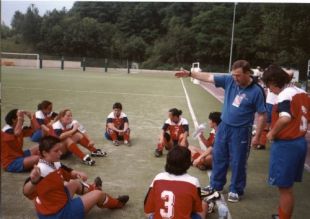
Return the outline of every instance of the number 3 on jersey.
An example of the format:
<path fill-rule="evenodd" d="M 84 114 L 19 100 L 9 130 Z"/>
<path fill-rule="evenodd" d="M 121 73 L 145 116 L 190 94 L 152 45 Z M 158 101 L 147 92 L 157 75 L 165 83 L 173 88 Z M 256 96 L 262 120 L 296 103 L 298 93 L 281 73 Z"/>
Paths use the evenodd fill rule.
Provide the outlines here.
<path fill-rule="evenodd" d="M 161 194 L 161 199 L 165 201 L 164 203 L 165 209 L 160 209 L 160 215 L 161 215 L 163 219 L 169 219 L 173 218 L 174 214 L 174 206 L 175 198 L 174 193 L 170 191 L 164 190 Z"/>

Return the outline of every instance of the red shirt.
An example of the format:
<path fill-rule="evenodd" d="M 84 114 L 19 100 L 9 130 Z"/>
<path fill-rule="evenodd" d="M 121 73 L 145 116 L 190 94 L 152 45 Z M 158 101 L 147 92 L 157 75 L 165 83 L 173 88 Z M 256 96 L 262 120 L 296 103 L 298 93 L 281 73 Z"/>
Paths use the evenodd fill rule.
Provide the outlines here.
<path fill-rule="evenodd" d="M 164 218 L 175 219 L 189 219 L 192 212 L 202 212 L 202 204 L 200 196 L 200 187 L 198 179 L 189 175 L 190 174 L 185 174 L 178 176 L 164 172 L 157 175 L 154 179 L 151 185 L 145 201 L 144 208 L 145 213 L 154 213 L 154 219 L 160 219 Z"/>
<path fill-rule="evenodd" d="M 126 114 L 122 112 L 121 113 L 119 117 L 116 117 L 114 114 L 114 112 L 111 112 L 108 116 L 106 122 L 106 128 L 108 128 L 108 123 L 113 123 L 115 128 L 119 129 L 123 129 L 125 123 L 129 123 L 128 118 Z"/>
<path fill-rule="evenodd" d="M 188 122 L 185 118 L 181 118 L 178 123 L 171 121 L 171 119 L 168 119 L 166 120 L 162 129 L 165 131 L 169 131 L 171 138 L 174 141 L 178 141 L 181 134 L 185 132 L 186 130 L 188 133 L 189 129 Z"/>
<path fill-rule="evenodd" d="M 308 94 L 302 90 L 294 86 L 289 85 L 289 86 L 279 93 L 278 97 L 277 102 L 274 106 L 272 112 L 272 119 L 271 128 L 273 128 L 276 122 L 280 117 L 285 116 L 290 117 L 291 121 L 275 136 L 275 139 L 288 140 L 295 139 L 303 136 L 307 133 L 308 122 L 310 118 L 310 100 Z"/>
<path fill-rule="evenodd" d="M 33 129 L 27 127 L 23 128 L 23 129 L 20 135 L 16 135 L 15 136 L 13 127 L 9 126 L 10 125 L 6 125 L 2 128 L 1 135 L 1 164 L 2 168 L 7 169 L 7 168 L 11 162 L 20 157 L 24 157 L 23 144 L 23 138 L 31 136 L 33 132 Z"/>
<path fill-rule="evenodd" d="M 55 162 L 53 168 L 40 160 L 38 166 L 41 172 L 41 177 L 43 177 L 37 185 L 36 188 L 36 194 L 34 194 L 35 198 L 35 205 L 36 209 L 39 213 L 44 215 L 55 214 L 65 206 L 68 201 L 68 198 L 65 189 L 64 182 L 70 180 L 71 175 L 69 171 L 62 167 L 61 162 Z"/>

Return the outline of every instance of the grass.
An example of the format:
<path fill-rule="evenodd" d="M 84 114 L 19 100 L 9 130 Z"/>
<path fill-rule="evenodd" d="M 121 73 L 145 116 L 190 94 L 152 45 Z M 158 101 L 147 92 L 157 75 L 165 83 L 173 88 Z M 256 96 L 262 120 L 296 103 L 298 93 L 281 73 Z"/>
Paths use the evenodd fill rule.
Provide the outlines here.
<path fill-rule="evenodd" d="M 144 219 L 143 203 L 146 192 L 154 176 L 164 169 L 165 155 L 161 158 L 154 158 L 153 152 L 163 123 L 167 117 L 167 111 L 174 107 L 181 109 L 184 117 L 188 119 L 191 133 L 195 128 L 190 116 L 181 82 L 170 74 L 129 74 L 117 72 L 111 72 L 107 73 L 75 70 L 41 69 L 43 70 L 12 68 L 2 68 L 2 99 L 1 120 L 3 125 L 4 116 L 10 109 L 15 108 L 29 110 L 34 112 L 38 103 L 45 99 L 52 101 L 56 112 L 67 107 L 73 111 L 73 117 L 82 123 L 98 147 L 108 151 L 108 158 L 96 158 L 96 166 L 90 167 L 82 164 L 74 156 L 62 161 L 74 169 L 78 169 L 87 173 L 91 182 L 97 175 L 103 177 L 103 190 L 114 196 L 121 194 L 129 194 L 130 200 L 127 206 L 120 210 L 113 211 L 94 208 L 85 218 L 134 219 Z M 249 218 L 253 219 L 270 218 L 271 213 L 276 212 L 278 196 L 276 189 L 268 186 L 266 182 L 268 171 L 269 150 L 263 151 L 252 151 L 248 162 L 248 184 L 244 198 L 239 204 L 228 204 L 233 218 Z M 33 204 L 22 195 L 22 185 L 29 173 L 13 174 L 2 171 L 1 176 L 1 218 L 36 218 Z M 116 147 L 103 138 L 106 117 L 112 109 L 112 104 L 117 101 L 123 103 L 123 111 L 128 115 L 132 134 L 132 147 L 122 146 Z M 221 104 L 212 96 L 185 78 L 185 86 L 188 91 L 195 113 L 199 123 L 206 122 L 209 112 L 221 110 Z M 296 205 L 294 218 L 306 218 L 310 217 L 308 210 L 310 206 L 308 199 L 310 195 L 310 178 L 309 173 L 305 173 L 304 182 L 295 185 L 296 197 Z M 191 168 L 189 173 L 199 178 L 201 185 L 204 186 L 209 184 L 206 172 Z M 32 143 L 27 139 L 25 143 L 25 148 L 29 147 Z M 199 143 L 190 137 L 190 143 L 194 145 Z M 209 218 L 217 218 L 217 214 L 213 213 Z"/>

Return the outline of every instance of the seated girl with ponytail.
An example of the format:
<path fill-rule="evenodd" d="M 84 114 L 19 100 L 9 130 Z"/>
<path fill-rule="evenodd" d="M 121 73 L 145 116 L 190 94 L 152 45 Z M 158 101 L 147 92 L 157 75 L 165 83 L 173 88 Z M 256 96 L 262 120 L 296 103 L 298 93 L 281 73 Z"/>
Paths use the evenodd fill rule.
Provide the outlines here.
<path fill-rule="evenodd" d="M 108 154 L 100 149 L 98 149 L 94 146 L 95 144 L 90 138 L 83 126 L 77 121 L 73 120 L 72 113 L 70 109 L 65 109 L 60 112 L 57 117 L 56 122 L 52 124 L 53 132 L 50 134 L 58 137 L 69 151 L 80 158 L 84 164 L 94 166 L 95 162 L 90 156 L 90 155 L 94 157 L 103 157 Z M 77 144 L 80 144 L 91 152 L 90 154 L 85 154 L 78 148 Z"/>
<path fill-rule="evenodd" d="M 47 100 L 43 100 L 37 107 L 37 111 L 35 113 L 33 118 L 32 118 L 34 126 L 34 130 L 35 130 L 31 137 L 31 140 L 38 143 L 43 136 L 47 136 L 50 131 L 53 121 L 57 115 L 57 113 L 51 111 L 53 107 L 52 102 L 51 102 Z"/>
<path fill-rule="evenodd" d="M 169 150 L 174 146 L 179 145 L 184 147 L 188 147 L 188 142 L 187 138 L 189 134 L 189 127 L 188 122 L 185 118 L 181 117 L 182 113 L 182 111 L 175 108 L 173 108 L 169 110 L 168 117 L 169 117 L 165 122 L 162 128 L 162 130 L 161 134 L 159 138 L 159 144 L 158 142 L 157 147 L 155 150 L 155 156 L 158 157 L 162 156 L 164 147 L 168 150 Z"/>

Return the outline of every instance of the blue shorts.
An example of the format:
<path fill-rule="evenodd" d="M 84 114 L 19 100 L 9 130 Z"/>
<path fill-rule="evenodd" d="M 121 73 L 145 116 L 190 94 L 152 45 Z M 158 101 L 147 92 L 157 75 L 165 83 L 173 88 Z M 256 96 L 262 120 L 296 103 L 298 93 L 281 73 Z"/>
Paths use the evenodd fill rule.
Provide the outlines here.
<path fill-rule="evenodd" d="M 106 139 L 111 141 L 112 140 L 110 136 L 106 131 L 104 135 L 104 136 Z M 123 141 L 124 140 L 123 136 L 118 136 L 117 139 L 119 141 Z"/>
<path fill-rule="evenodd" d="M 191 215 L 191 219 L 202 219 L 200 215 L 196 213 L 192 213 Z M 154 214 L 152 214 L 147 218 L 149 219 L 153 219 L 154 218 Z"/>
<path fill-rule="evenodd" d="M 72 199 L 70 196 L 68 189 L 65 186 L 65 190 L 68 198 L 68 202 L 67 203 L 61 210 L 54 214 L 50 215 L 43 215 L 39 213 L 37 213 L 39 219 L 82 219 L 85 217 L 84 210 L 84 206 L 82 201 L 80 197 L 77 197 Z"/>
<path fill-rule="evenodd" d="M 23 157 L 20 157 L 11 162 L 7 168 L 8 173 L 9 172 L 13 172 L 16 173 L 25 172 L 26 170 L 24 168 L 23 162 L 25 158 L 30 156 L 31 154 L 30 150 L 28 149 L 24 151 L 24 153 Z"/>
<path fill-rule="evenodd" d="M 294 182 L 301 182 L 303 173 L 305 160 L 307 151 L 307 143 L 304 137 L 302 137 L 292 140 L 275 140 L 272 144 L 271 149 L 269 173 L 269 184 L 285 188 L 292 187 Z"/>
<path fill-rule="evenodd" d="M 33 142 L 39 142 L 43 136 L 43 131 L 40 129 L 38 129 L 32 134 L 31 139 Z"/>

